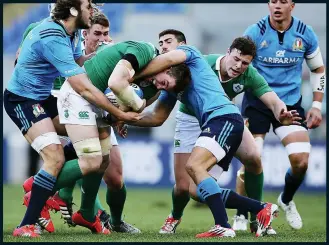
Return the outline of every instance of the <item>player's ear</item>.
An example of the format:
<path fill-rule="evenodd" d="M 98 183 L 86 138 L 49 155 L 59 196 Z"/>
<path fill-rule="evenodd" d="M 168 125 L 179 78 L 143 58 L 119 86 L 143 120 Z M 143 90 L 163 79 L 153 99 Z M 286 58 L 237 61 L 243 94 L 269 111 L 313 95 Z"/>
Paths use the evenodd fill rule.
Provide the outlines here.
<path fill-rule="evenodd" d="M 86 38 L 87 34 L 87 30 L 83 30 L 82 33 L 83 37 Z"/>
<path fill-rule="evenodd" d="M 75 17 L 78 16 L 78 12 L 76 8 L 72 7 L 70 9 L 70 14 Z"/>

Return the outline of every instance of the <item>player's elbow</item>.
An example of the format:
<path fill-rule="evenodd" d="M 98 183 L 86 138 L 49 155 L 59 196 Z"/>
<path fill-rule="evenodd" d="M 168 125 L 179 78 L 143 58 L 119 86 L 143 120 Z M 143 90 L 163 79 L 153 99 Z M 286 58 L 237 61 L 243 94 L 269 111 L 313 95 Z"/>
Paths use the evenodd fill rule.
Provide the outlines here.
<path fill-rule="evenodd" d="M 324 73 L 325 71 L 325 66 L 323 65 L 319 67 L 311 71 L 311 72 L 316 73 Z"/>
<path fill-rule="evenodd" d="M 119 79 L 121 78 L 110 78 L 108 82 L 108 87 L 114 92 L 112 93 L 119 94 L 126 86 L 127 88 L 127 83 L 129 87 L 129 84 L 127 80 L 126 84 L 124 81 L 123 83 L 123 78 Z"/>
<path fill-rule="evenodd" d="M 155 120 L 154 127 L 159 127 L 163 125 L 164 121 L 160 120 L 157 120 L 156 122 Z"/>

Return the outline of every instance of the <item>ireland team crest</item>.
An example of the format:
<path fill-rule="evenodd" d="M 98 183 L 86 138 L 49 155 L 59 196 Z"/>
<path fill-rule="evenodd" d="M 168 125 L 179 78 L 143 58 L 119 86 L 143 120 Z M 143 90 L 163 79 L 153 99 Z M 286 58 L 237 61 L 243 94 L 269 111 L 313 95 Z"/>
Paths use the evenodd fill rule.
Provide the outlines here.
<path fill-rule="evenodd" d="M 243 91 L 244 87 L 244 85 L 240 84 L 233 84 L 233 90 L 235 93 L 239 93 Z"/>
<path fill-rule="evenodd" d="M 33 114 L 34 114 L 36 118 L 41 114 L 45 114 L 45 112 L 43 108 L 40 104 L 35 104 L 33 105 L 32 106 L 33 110 Z"/>
<path fill-rule="evenodd" d="M 296 39 L 293 44 L 293 51 L 302 51 L 303 47 L 302 39 L 300 38 L 296 38 Z"/>

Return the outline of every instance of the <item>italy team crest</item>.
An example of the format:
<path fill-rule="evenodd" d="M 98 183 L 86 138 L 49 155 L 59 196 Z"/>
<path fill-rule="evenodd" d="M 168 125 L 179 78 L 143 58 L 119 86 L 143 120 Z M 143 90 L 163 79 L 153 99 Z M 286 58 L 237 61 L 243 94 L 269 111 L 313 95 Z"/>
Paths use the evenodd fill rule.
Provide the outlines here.
<path fill-rule="evenodd" d="M 34 114 L 36 118 L 41 114 L 45 114 L 45 112 L 43 108 L 40 104 L 35 104 L 33 105 L 32 106 L 33 110 L 33 114 Z"/>
<path fill-rule="evenodd" d="M 293 44 L 293 51 L 302 51 L 303 47 L 302 39 L 300 38 L 296 38 L 296 39 Z"/>

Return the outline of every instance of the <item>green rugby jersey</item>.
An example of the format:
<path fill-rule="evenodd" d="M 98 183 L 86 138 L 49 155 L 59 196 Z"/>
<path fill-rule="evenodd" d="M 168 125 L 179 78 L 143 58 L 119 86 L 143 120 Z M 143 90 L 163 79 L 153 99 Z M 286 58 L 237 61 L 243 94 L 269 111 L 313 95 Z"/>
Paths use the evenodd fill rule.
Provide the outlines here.
<path fill-rule="evenodd" d="M 258 98 L 267 92 L 272 91 L 265 79 L 258 72 L 254 67 L 250 64 L 244 73 L 235 78 L 233 78 L 227 81 L 222 81 L 219 73 L 220 69 L 220 60 L 226 55 L 218 54 L 210 54 L 204 56 L 208 63 L 219 78 L 219 80 L 225 92 L 231 100 L 244 91 L 249 90 Z M 179 109 L 182 112 L 194 116 L 194 113 L 187 109 L 185 105 L 181 103 Z"/>

